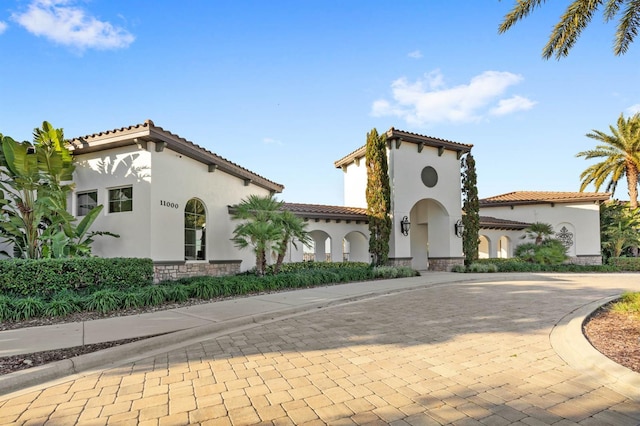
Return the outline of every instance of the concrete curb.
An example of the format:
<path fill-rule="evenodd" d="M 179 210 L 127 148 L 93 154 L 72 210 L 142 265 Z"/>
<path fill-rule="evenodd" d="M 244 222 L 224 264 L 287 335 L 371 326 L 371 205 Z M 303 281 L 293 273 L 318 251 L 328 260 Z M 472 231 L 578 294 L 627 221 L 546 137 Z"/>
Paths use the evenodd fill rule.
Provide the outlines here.
<path fill-rule="evenodd" d="M 550 334 L 550 341 L 553 348 L 560 357 L 571 367 L 607 386 L 625 396 L 636 401 L 640 401 L 640 374 L 633 371 L 609 359 L 592 346 L 584 335 L 582 329 L 583 324 L 592 313 L 605 304 L 620 297 L 620 295 L 614 295 L 585 305 L 564 316 L 554 327 Z"/>

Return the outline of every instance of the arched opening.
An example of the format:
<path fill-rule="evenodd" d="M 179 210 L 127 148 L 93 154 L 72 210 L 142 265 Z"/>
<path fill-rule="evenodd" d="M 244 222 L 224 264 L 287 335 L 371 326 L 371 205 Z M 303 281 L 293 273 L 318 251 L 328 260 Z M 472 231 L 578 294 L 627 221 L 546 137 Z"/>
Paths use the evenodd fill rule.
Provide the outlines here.
<path fill-rule="evenodd" d="M 435 200 L 431 199 L 423 199 L 415 204 L 411 210 L 410 215 L 411 230 L 409 234 L 410 240 L 412 263 L 413 268 L 419 270 L 425 270 L 429 268 L 429 257 L 449 257 L 450 248 L 451 242 L 450 241 L 452 229 L 449 225 L 449 214 L 442 204 Z"/>
<path fill-rule="evenodd" d="M 500 258 L 507 258 L 511 257 L 511 240 L 506 236 L 501 236 L 499 240 L 498 239 L 498 244 L 497 257 Z"/>
<path fill-rule="evenodd" d="M 478 254 L 478 258 L 483 259 L 490 258 L 490 250 L 491 244 L 490 240 L 487 236 L 483 235 L 480 235 L 479 238 Z"/>
<path fill-rule="evenodd" d="M 331 261 L 331 238 L 325 231 L 316 230 L 309 232 L 309 234 L 312 240 L 310 247 L 305 247 L 303 257 L 304 261 L 313 261 L 320 262 Z"/>
<path fill-rule="evenodd" d="M 206 260 L 206 212 L 205 207 L 202 201 L 193 197 L 186 203 L 184 213 L 184 252 L 185 260 Z"/>
<path fill-rule="evenodd" d="M 343 242 L 343 261 L 362 262 L 369 262 L 368 240 L 361 232 L 353 231 L 344 236 Z"/>

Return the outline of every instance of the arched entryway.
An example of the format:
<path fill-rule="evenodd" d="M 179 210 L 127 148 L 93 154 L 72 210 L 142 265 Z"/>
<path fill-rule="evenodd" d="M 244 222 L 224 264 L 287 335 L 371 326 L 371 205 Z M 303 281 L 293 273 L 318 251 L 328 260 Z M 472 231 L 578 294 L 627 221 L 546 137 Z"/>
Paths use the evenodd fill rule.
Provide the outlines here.
<path fill-rule="evenodd" d="M 345 235 L 343 242 L 343 261 L 362 262 L 369 262 L 368 242 L 367 238 L 361 232 L 353 231 Z"/>
<path fill-rule="evenodd" d="M 482 259 L 486 259 L 491 257 L 491 241 L 487 236 L 483 235 L 479 235 L 478 256 L 478 258 Z"/>
<path fill-rule="evenodd" d="M 319 262 L 331 261 L 331 238 L 328 233 L 319 230 L 315 230 L 308 233 L 312 240 L 312 243 L 309 248 L 304 247 L 304 260 L 311 260 Z"/>
<path fill-rule="evenodd" d="M 443 205 L 434 199 L 424 199 L 414 204 L 410 212 L 410 239 L 412 263 L 412 268 L 419 270 L 425 270 L 429 269 L 429 257 L 450 257 L 450 226 L 449 214 Z"/>

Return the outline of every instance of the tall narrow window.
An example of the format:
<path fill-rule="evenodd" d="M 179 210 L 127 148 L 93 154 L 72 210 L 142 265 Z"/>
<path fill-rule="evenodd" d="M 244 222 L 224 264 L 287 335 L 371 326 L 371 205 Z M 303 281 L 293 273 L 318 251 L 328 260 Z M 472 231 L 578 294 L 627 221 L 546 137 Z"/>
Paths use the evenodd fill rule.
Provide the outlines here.
<path fill-rule="evenodd" d="M 185 260 L 206 260 L 206 214 L 204 205 L 200 200 L 193 198 L 186 203 L 184 220 L 185 236 Z"/>
<path fill-rule="evenodd" d="M 109 190 L 109 200 L 108 204 L 110 213 L 123 212 L 132 211 L 133 203 L 133 194 L 132 187 L 131 186 L 127 187 L 114 188 Z"/>
<path fill-rule="evenodd" d="M 88 214 L 93 208 L 97 206 L 97 191 L 91 191 L 81 192 L 77 194 L 77 216 L 84 216 Z"/>

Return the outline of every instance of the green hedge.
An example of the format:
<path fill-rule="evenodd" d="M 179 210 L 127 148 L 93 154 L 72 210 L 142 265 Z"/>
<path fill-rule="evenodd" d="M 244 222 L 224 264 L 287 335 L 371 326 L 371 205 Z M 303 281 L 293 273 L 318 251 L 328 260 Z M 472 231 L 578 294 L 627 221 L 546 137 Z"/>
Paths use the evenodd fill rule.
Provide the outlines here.
<path fill-rule="evenodd" d="M 480 265 L 487 264 L 491 264 L 497 266 L 497 272 L 571 272 L 575 273 L 594 272 L 619 272 L 623 269 L 615 265 L 594 265 L 560 264 L 546 265 L 528 262 L 515 258 L 491 258 L 489 259 L 478 259 L 475 263 Z M 454 270 L 454 272 L 472 272 L 467 269 L 463 270 Z M 477 272 L 482 272 L 478 270 Z"/>
<path fill-rule="evenodd" d="M 153 264 L 151 259 L 127 258 L 104 258 L 93 257 L 89 258 L 55 259 L 12 259 L 0 260 L 0 294 L 31 295 L 48 295 L 67 290 L 77 290 L 92 287 L 103 288 L 101 287 L 121 288 L 135 286 L 145 286 L 153 283 Z"/>
<path fill-rule="evenodd" d="M 612 257 L 607 260 L 608 265 L 611 265 L 618 268 L 623 271 L 640 271 L 640 258 L 632 257 Z"/>

